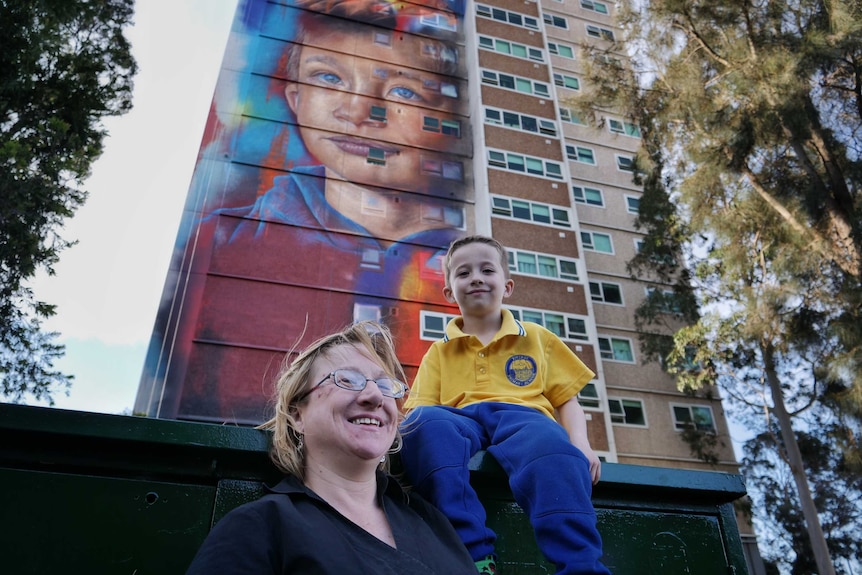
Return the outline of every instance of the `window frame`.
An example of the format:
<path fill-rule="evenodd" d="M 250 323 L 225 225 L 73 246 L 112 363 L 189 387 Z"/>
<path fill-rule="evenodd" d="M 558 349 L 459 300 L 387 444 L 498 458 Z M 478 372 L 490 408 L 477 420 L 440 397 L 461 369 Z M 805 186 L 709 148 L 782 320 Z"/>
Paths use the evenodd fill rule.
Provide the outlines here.
<path fill-rule="evenodd" d="M 574 60 L 575 59 L 575 50 L 573 46 L 555 41 L 548 41 L 547 44 L 549 53 L 563 58 Z"/>
<path fill-rule="evenodd" d="M 550 89 L 547 84 L 527 78 L 483 68 L 480 72 L 481 83 L 507 90 L 530 95 L 541 98 L 550 98 Z M 529 85 L 529 91 L 518 88 Z"/>
<path fill-rule="evenodd" d="M 630 397 L 622 397 L 608 396 L 609 413 L 612 425 L 618 425 L 630 427 L 647 428 L 648 426 L 647 416 L 644 402 L 642 400 Z M 626 410 L 626 402 L 638 404 L 643 423 L 640 423 L 628 421 L 629 414 Z M 619 405 L 619 409 L 615 409 L 615 405 Z M 622 421 L 618 420 L 620 415 L 622 416 Z"/>
<path fill-rule="evenodd" d="M 523 155 L 512 152 L 487 148 L 487 153 L 488 165 L 496 169 L 500 169 L 515 173 L 559 181 L 563 180 L 562 173 L 562 166 L 549 159 Z M 512 168 L 513 164 L 523 166 L 523 169 Z M 537 164 L 541 166 L 541 172 L 537 171 L 535 167 Z M 492 155 L 494 158 L 492 162 Z"/>
<path fill-rule="evenodd" d="M 685 431 L 688 427 L 689 422 L 694 422 L 695 429 L 708 433 L 717 433 L 717 426 L 715 416 L 711 405 L 672 402 L 669 404 L 671 415 L 671 419 L 675 431 L 680 432 Z M 695 417 L 693 412 L 693 408 L 705 410 L 709 413 L 711 429 L 702 429 L 695 421 Z M 676 408 L 683 408 L 687 410 L 690 418 L 689 421 L 680 421 L 677 417 Z"/>
<path fill-rule="evenodd" d="M 521 321 L 529 321 L 542 326 L 556 334 L 561 340 L 582 343 L 589 340 L 589 336 L 587 330 L 587 316 L 566 313 L 554 310 L 548 310 L 506 305 L 505 308 L 512 312 L 516 320 Z M 544 318 L 547 316 L 555 316 L 563 319 L 563 328 L 566 333 L 562 334 L 555 330 L 553 325 L 548 325 Z M 583 331 L 570 330 L 570 319 L 583 325 Z M 542 321 L 538 322 L 523 316 L 528 315 L 532 317 L 538 315 L 542 316 Z"/>
<path fill-rule="evenodd" d="M 487 106 L 484 106 L 484 110 L 483 119 L 484 123 L 533 134 L 537 134 L 559 138 L 559 133 L 556 122 L 552 120 L 509 110 Z M 507 116 L 514 116 L 518 118 L 518 126 L 516 127 L 505 121 Z M 536 130 L 525 128 L 525 120 L 528 120 L 527 125 L 535 122 Z M 497 114 L 499 117 L 499 121 L 489 121 L 489 115 Z"/>
<path fill-rule="evenodd" d="M 570 208 L 512 197 L 495 194 L 491 194 L 491 213 L 492 217 L 500 217 L 517 221 L 526 222 L 558 228 L 572 229 L 572 216 Z M 551 216 L 549 225 L 533 218 L 533 205 L 548 207 Z M 513 201 L 528 204 L 528 211 L 531 218 L 524 218 L 513 215 L 515 212 L 512 206 Z M 504 202 L 508 204 L 508 208 L 503 207 Z M 558 216 L 565 215 L 565 221 Z"/>
<path fill-rule="evenodd" d="M 597 39 L 615 42 L 615 34 L 613 30 L 599 26 L 595 24 L 585 23 L 586 31 L 587 36 Z"/>
<path fill-rule="evenodd" d="M 572 184 L 571 188 L 573 200 L 574 202 L 595 207 L 605 208 L 603 192 L 600 188 L 595 188 L 587 186 Z M 593 196 L 598 195 L 598 201 L 589 199 L 587 192 L 589 191 Z M 581 190 L 580 197 L 577 193 L 576 190 Z"/>
<path fill-rule="evenodd" d="M 594 232 L 581 230 L 581 242 L 584 250 L 605 254 L 614 255 L 613 240 L 612 235 L 602 232 Z M 600 236 L 607 237 L 610 247 L 610 251 L 596 249 L 595 244 L 595 236 Z M 585 234 L 590 236 L 590 240 L 586 241 L 584 238 Z"/>
<path fill-rule="evenodd" d="M 510 273 L 551 280 L 562 281 L 568 283 L 579 283 L 580 274 L 577 260 L 543 252 L 537 252 L 512 248 L 508 248 L 507 253 L 508 265 Z M 535 258 L 536 272 L 529 272 L 523 271 L 520 267 L 519 255 Z M 552 259 L 555 270 L 555 275 L 551 276 L 543 274 L 538 271 L 541 267 L 539 260 L 541 258 Z M 573 265 L 575 269 L 574 275 L 563 270 L 564 264 Z"/>
<path fill-rule="evenodd" d="M 634 365 L 637 363 L 634 351 L 634 347 L 631 339 L 617 336 L 610 336 L 601 335 L 597 336 L 599 350 L 599 354 L 602 361 L 609 361 Z M 632 359 L 619 359 L 613 345 L 614 342 L 619 342 L 626 343 L 629 349 L 628 351 Z M 612 355 L 608 358 L 608 352 L 602 347 L 607 347 Z M 603 341 L 607 342 L 607 346 L 603 346 Z"/>
<path fill-rule="evenodd" d="M 614 282 L 596 281 L 589 281 L 588 284 L 590 295 L 592 301 L 609 305 L 625 306 L 622 285 Z M 610 288 L 610 292 L 615 289 L 619 295 L 619 301 L 613 301 L 606 293 L 606 288 Z"/>
<path fill-rule="evenodd" d="M 436 341 L 445 337 L 445 328 L 449 321 L 459 315 L 456 313 L 444 313 L 425 310 L 420 310 L 420 319 L 419 334 L 420 340 L 431 341 Z M 434 319 L 438 319 L 442 321 L 442 330 L 435 330 L 427 326 L 427 322 L 429 318 Z M 439 336 L 433 335 L 439 333 Z"/>
<path fill-rule="evenodd" d="M 499 54 L 510 56 L 520 59 L 533 62 L 545 63 L 546 61 L 544 50 L 509 40 L 485 35 L 478 35 L 478 46 L 481 49 Z M 519 48 L 523 51 L 523 55 L 515 53 L 515 48 Z M 500 48 L 504 45 L 508 45 L 510 50 L 504 50 Z"/>
<path fill-rule="evenodd" d="M 581 146 L 574 144 L 566 144 L 565 148 L 566 150 L 566 155 L 568 160 L 593 166 L 597 166 L 597 163 L 594 149 L 585 146 Z"/>

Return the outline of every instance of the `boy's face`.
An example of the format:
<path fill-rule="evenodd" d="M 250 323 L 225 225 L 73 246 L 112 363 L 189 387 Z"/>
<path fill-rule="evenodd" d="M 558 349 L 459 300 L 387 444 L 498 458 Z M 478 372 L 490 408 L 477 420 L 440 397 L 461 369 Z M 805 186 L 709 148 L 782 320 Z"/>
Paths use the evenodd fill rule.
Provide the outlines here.
<path fill-rule="evenodd" d="M 498 311 L 501 307 L 503 299 L 509 297 L 513 290 L 514 282 L 506 277 L 506 270 L 502 268 L 500 254 L 493 246 L 477 242 L 467 244 L 457 249 L 452 255 L 447 285 L 444 289 L 444 295 L 449 302 L 457 303 L 463 315 L 479 315 Z"/>
<path fill-rule="evenodd" d="M 426 88 L 426 81 L 447 81 L 445 76 L 385 63 L 392 58 L 392 48 L 375 44 L 368 34 L 341 33 L 329 35 L 322 43 L 332 51 L 303 45 L 299 60 L 298 82 L 287 84 L 285 94 L 289 105 L 296 115 L 306 148 L 326 167 L 347 181 L 360 181 L 369 185 L 402 189 L 420 190 L 428 177 L 421 175 L 420 155 L 429 153 L 419 148 L 445 149 L 447 136 L 422 129 L 424 117 L 451 118 L 450 114 L 441 110 L 452 110 L 457 100 Z M 372 146 L 385 152 L 386 169 L 367 163 L 368 151 Z M 371 105 L 386 107 L 386 120 L 372 119 Z"/>

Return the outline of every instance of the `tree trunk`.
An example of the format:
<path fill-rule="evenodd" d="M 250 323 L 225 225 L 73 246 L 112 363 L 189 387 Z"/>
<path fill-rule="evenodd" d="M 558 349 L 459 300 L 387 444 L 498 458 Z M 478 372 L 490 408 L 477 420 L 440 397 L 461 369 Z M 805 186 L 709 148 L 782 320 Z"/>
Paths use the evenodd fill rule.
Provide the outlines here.
<path fill-rule="evenodd" d="M 819 575 L 835 575 L 834 566 L 832 562 L 816 508 L 811 494 L 797 441 L 791 425 L 791 419 L 786 409 L 778 376 L 775 369 L 774 356 L 774 348 L 770 342 L 761 342 L 761 348 L 764 358 L 764 363 L 767 380 L 773 398 L 773 411 L 778 421 L 781 434 L 785 447 L 790 467 L 797 489 L 812 549 Z"/>

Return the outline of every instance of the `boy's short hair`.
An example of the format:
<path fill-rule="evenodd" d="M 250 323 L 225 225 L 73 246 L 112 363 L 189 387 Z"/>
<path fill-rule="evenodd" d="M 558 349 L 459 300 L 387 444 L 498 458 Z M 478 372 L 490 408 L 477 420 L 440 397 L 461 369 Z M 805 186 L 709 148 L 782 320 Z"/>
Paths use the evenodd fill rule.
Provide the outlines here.
<path fill-rule="evenodd" d="M 508 261 L 507 250 L 500 242 L 491 237 L 477 234 L 463 237 L 455 240 L 451 243 L 446 254 L 444 263 L 445 281 L 446 287 L 450 286 L 449 278 L 451 271 L 451 263 L 454 253 L 459 249 L 467 245 L 475 243 L 480 243 L 488 245 L 494 248 L 500 254 L 500 264 L 504 272 L 505 278 L 509 279 L 510 275 Z"/>

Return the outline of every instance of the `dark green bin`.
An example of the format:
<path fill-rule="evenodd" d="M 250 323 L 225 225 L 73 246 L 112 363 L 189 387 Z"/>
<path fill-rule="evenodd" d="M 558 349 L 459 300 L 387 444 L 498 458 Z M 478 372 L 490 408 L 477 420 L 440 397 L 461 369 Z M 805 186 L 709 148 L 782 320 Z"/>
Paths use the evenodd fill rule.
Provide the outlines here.
<path fill-rule="evenodd" d="M 262 482 L 272 482 L 279 476 L 267 459 L 267 434 L 254 429 L 0 404 L 0 519 L 4 528 L 0 541 L 1 572 L 7 575 L 66 573 L 90 574 L 167 575 L 183 573 L 213 523 L 235 506 L 260 495 Z M 739 475 L 605 463 L 602 480 L 592 494 L 604 543 L 606 563 L 615 575 L 742 575 L 747 573 L 732 502 L 746 493 Z M 503 575 L 554 573 L 537 549 L 527 518 L 511 498 L 504 474 L 491 457 L 482 452 L 471 463 L 474 481 L 488 509 L 489 521 L 498 534 Z"/>

